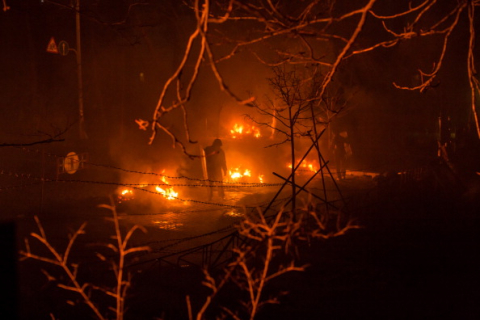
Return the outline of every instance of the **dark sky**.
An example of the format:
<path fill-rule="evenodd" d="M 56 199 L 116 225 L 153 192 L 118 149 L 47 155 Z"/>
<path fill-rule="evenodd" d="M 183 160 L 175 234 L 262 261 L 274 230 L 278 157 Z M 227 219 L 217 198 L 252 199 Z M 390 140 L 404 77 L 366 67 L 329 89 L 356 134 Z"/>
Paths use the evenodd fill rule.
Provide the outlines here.
<path fill-rule="evenodd" d="M 139 130 L 133 119 L 150 119 L 164 83 L 179 63 L 186 40 L 194 25 L 191 13 L 178 2 L 156 1 L 129 9 L 123 1 L 93 1 L 83 0 L 82 4 L 81 31 L 85 119 L 90 147 L 97 150 L 99 159 L 131 163 L 137 158 L 162 162 L 173 153 L 180 157 L 179 150 L 172 150 L 170 137 L 160 133 L 153 145 L 147 145 L 150 133 Z M 379 152 L 389 153 L 391 158 L 426 149 L 425 144 L 434 151 L 438 117 L 442 112 L 449 115 L 457 127 L 465 126 L 468 110 L 468 90 L 465 71 L 465 25 L 460 25 L 454 35 L 436 86 L 425 93 L 402 91 L 393 88 L 392 81 L 406 86 L 416 83 L 419 67 L 429 70 L 433 61 L 439 56 L 439 39 L 423 39 L 402 43 L 395 48 L 379 49 L 371 53 L 350 58 L 341 67 L 336 81 L 343 81 L 345 89 L 350 95 L 349 110 L 335 125 L 350 132 L 360 158 L 366 159 Z M 35 138 L 30 135 L 40 132 L 50 133 L 76 123 L 78 116 L 77 85 L 75 55 L 72 51 L 66 57 L 46 52 L 48 42 L 52 36 L 57 43 L 63 40 L 75 48 L 75 13 L 67 7 L 32 0 L 26 1 L 8 0 L 11 9 L 0 14 L 0 70 L 1 74 L 0 93 L 2 97 L 1 120 L 1 141 L 25 142 Z M 188 106 L 193 138 L 205 146 L 216 135 L 224 136 L 234 121 L 250 110 L 241 106 L 219 89 L 207 67 L 203 67 Z M 244 99 L 251 93 L 261 98 L 269 91 L 266 79 L 270 74 L 268 68 L 257 62 L 253 56 L 246 50 L 229 61 L 218 65 L 229 87 Z M 180 111 L 163 118 L 162 123 L 182 138 L 183 126 Z M 374 39 L 384 37 L 373 20 L 368 22 L 365 34 L 360 39 L 359 45 L 366 45 Z M 378 12 L 394 7 L 393 1 L 379 1 Z M 67 142 L 76 141 L 77 129 L 72 129 L 67 136 Z M 239 24 L 230 24 L 225 30 L 236 30 Z M 196 152 L 199 148 L 192 144 L 189 151 Z M 171 95 L 167 95 L 166 104 L 175 98 Z M 57 1 L 68 5 L 71 1 Z"/>

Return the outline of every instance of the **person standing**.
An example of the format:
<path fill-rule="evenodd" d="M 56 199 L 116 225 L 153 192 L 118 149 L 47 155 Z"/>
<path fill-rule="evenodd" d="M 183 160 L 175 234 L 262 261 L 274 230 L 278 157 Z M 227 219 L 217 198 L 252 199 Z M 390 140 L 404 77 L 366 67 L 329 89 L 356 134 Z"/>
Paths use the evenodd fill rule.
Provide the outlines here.
<path fill-rule="evenodd" d="M 341 133 L 337 133 L 334 137 L 333 142 L 334 153 L 334 157 L 336 168 L 337 176 L 339 180 L 345 179 L 346 177 L 346 166 L 347 154 L 345 146 L 347 142 L 346 138 L 341 135 Z"/>
<path fill-rule="evenodd" d="M 209 200 L 211 200 L 213 196 L 213 189 L 216 187 L 218 190 L 218 194 L 223 200 L 225 196 L 223 185 L 223 178 L 227 173 L 227 169 L 225 152 L 222 148 L 222 141 L 219 139 L 215 139 L 212 144 L 204 149 L 205 153 L 206 164 L 207 174 L 210 186 L 209 191 Z"/>

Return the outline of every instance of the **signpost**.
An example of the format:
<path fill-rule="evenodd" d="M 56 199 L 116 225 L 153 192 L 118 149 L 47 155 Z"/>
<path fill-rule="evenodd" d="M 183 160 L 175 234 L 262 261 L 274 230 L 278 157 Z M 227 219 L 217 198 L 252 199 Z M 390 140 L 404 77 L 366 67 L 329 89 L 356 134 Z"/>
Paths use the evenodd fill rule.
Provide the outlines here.
<path fill-rule="evenodd" d="M 67 42 L 62 40 L 62 41 L 59 42 L 58 47 L 58 53 L 63 56 L 66 56 L 68 53 L 70 49 L 69 50 L 69 46 Z"/>
<path fill-rule="evenodd" d="M 87 135 L 84 126 L 85 126 L 84 121 L 83 94 L 82 66 L 81 65 L 81 50 L 80 27 L 80 0 L 76 0 L 74 6 L 76 17 L 76 49 L 71 49 L 66 41 L 60 41 L 58 47 L 53 36 L 51 38 L 47 46 L 47 52 L 61 55 L 66 56 L 70 50 L 74 51 L 76 55 L 77 69 L 78 96 L 79 112 L 79 129 L 80 139 L 87 139 Z"/>
<path fill-rule="evenodd" d="M 67 155 L 64 159 L 63 168 L 64 166 L 64 171 L 69 174 L 73 174 L 79 169 L 80 165 L 80 160 L 78 156 L 75 152 L 71 152 L 67 154 Z"/>
<path fill-rule="evenodd" d="M 48 43 L 46 51 L 50 53 L 58 54 L 58 48 L 55 42 L 55 41 L 54 37 L 51 37 L 49 43 Z"/>

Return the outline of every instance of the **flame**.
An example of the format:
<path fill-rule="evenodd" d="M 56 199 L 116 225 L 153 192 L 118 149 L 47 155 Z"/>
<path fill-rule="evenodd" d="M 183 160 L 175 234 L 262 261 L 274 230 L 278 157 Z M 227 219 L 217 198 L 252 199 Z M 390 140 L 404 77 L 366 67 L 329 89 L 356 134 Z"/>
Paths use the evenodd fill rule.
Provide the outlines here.
<path fill-rule="evenodd" d="M 177 198 L 178 196 L 178 192 L 175 192 L 173 188 L 174 187 L 167 187 L 164 189 L 161 187 L 157 185 L 155 188 L 156 191 L 161 194 L 168 200 L 173 200 Z M 161 181 L 166 185 L 168 185 L 169 184 L 165 176 L 162 176 Z M 163 170 L 162 173 L 163 175 L 165 170 Z"/>
<path fill-rule="evenodd" d="M 297 171 L 308 171 L 315 172 L 315 174 L 318 170 L 318 167 L 316 161 L 314 161 L 310 163 L 306 160 L 305 159 L 299 167 L 298 167 Z M 287 165 L 290 169 L 292 168 L 292 164 L 291 163 Z M 297 163 L 298 165 L 298 162 Z"/>
<path fill-rule="evenodd" d="M 230 130 L 231 134 L 233 138 L 237 138 L 239 136 L 248 135 L 252 135 L 256 138 L 262 137 L 261 136 L 260 129 L 257 127 L 249 125 L 240 125 L 237 123 L 235 123 L 232 130 Z"/>
<path fill-rule="evenodd" d="M 129 189 L 124 189 L 121 193 L 121 195 L 132 194 L 133 194 L 133 191 Z"/>
<path fill-rule="evenodd" d="M 166 190 L 158 186 L 155 187 L 157 188 L 155 188 L 157 192 L 162 194 L 166 199 L 171 200 L 175 199 L 178 197 L 178 193 L 174 191 L 174 190 L 172 187 L 166 188 Z"/>
<path fill-rule="evenodd" d="M 249 169 L 245 169 L 242 174 L 242 171 L 240 171 L 240 168 L 235 168 L 234 171 L 230 170 L 229 173 L 231 179 L 234 180 L 244 177 L 251 177 L 251 172 Z"/>
<path fill-rule="evenodd" d="M 131 189 L 126 188 L 118 192 L 117 201 L 120 203 L 126 201 L 128 201 L 134 199 L 133 194 L 133 190 Z"/>
<path fill-rule="evenodd" d="M 229 180 L 233 182 L 237 182 L 237 181 L 242 179 L 244 180 L 247 178 L 252 178 L 252 170 L 248 169 L 242 169 L 238 167 L 231 170 L 229 170 Z M 258 180 L 260 183 L 264 183 L 264 175 L 262 174 L 258 176 Z"/>

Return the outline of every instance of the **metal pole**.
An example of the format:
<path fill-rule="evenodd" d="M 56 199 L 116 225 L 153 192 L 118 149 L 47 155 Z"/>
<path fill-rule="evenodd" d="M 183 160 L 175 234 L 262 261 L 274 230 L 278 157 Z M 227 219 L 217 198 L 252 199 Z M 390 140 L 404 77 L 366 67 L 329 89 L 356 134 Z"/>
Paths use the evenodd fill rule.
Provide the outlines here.
<path fill-rule="evenodd" d="M 79 115 L 79 127 L 80 139 L 88 139 L 85 129 L 84 117 L 83 98 L 83 83 L 82 76 L 81 53 L 81 47 L 80 24 L 80 11 L 79 13 L 80 5 L 80 0 L 76 0 L 75 6 L 76 16 L 76 50 L 77 68 L 78 90 Z"/>

